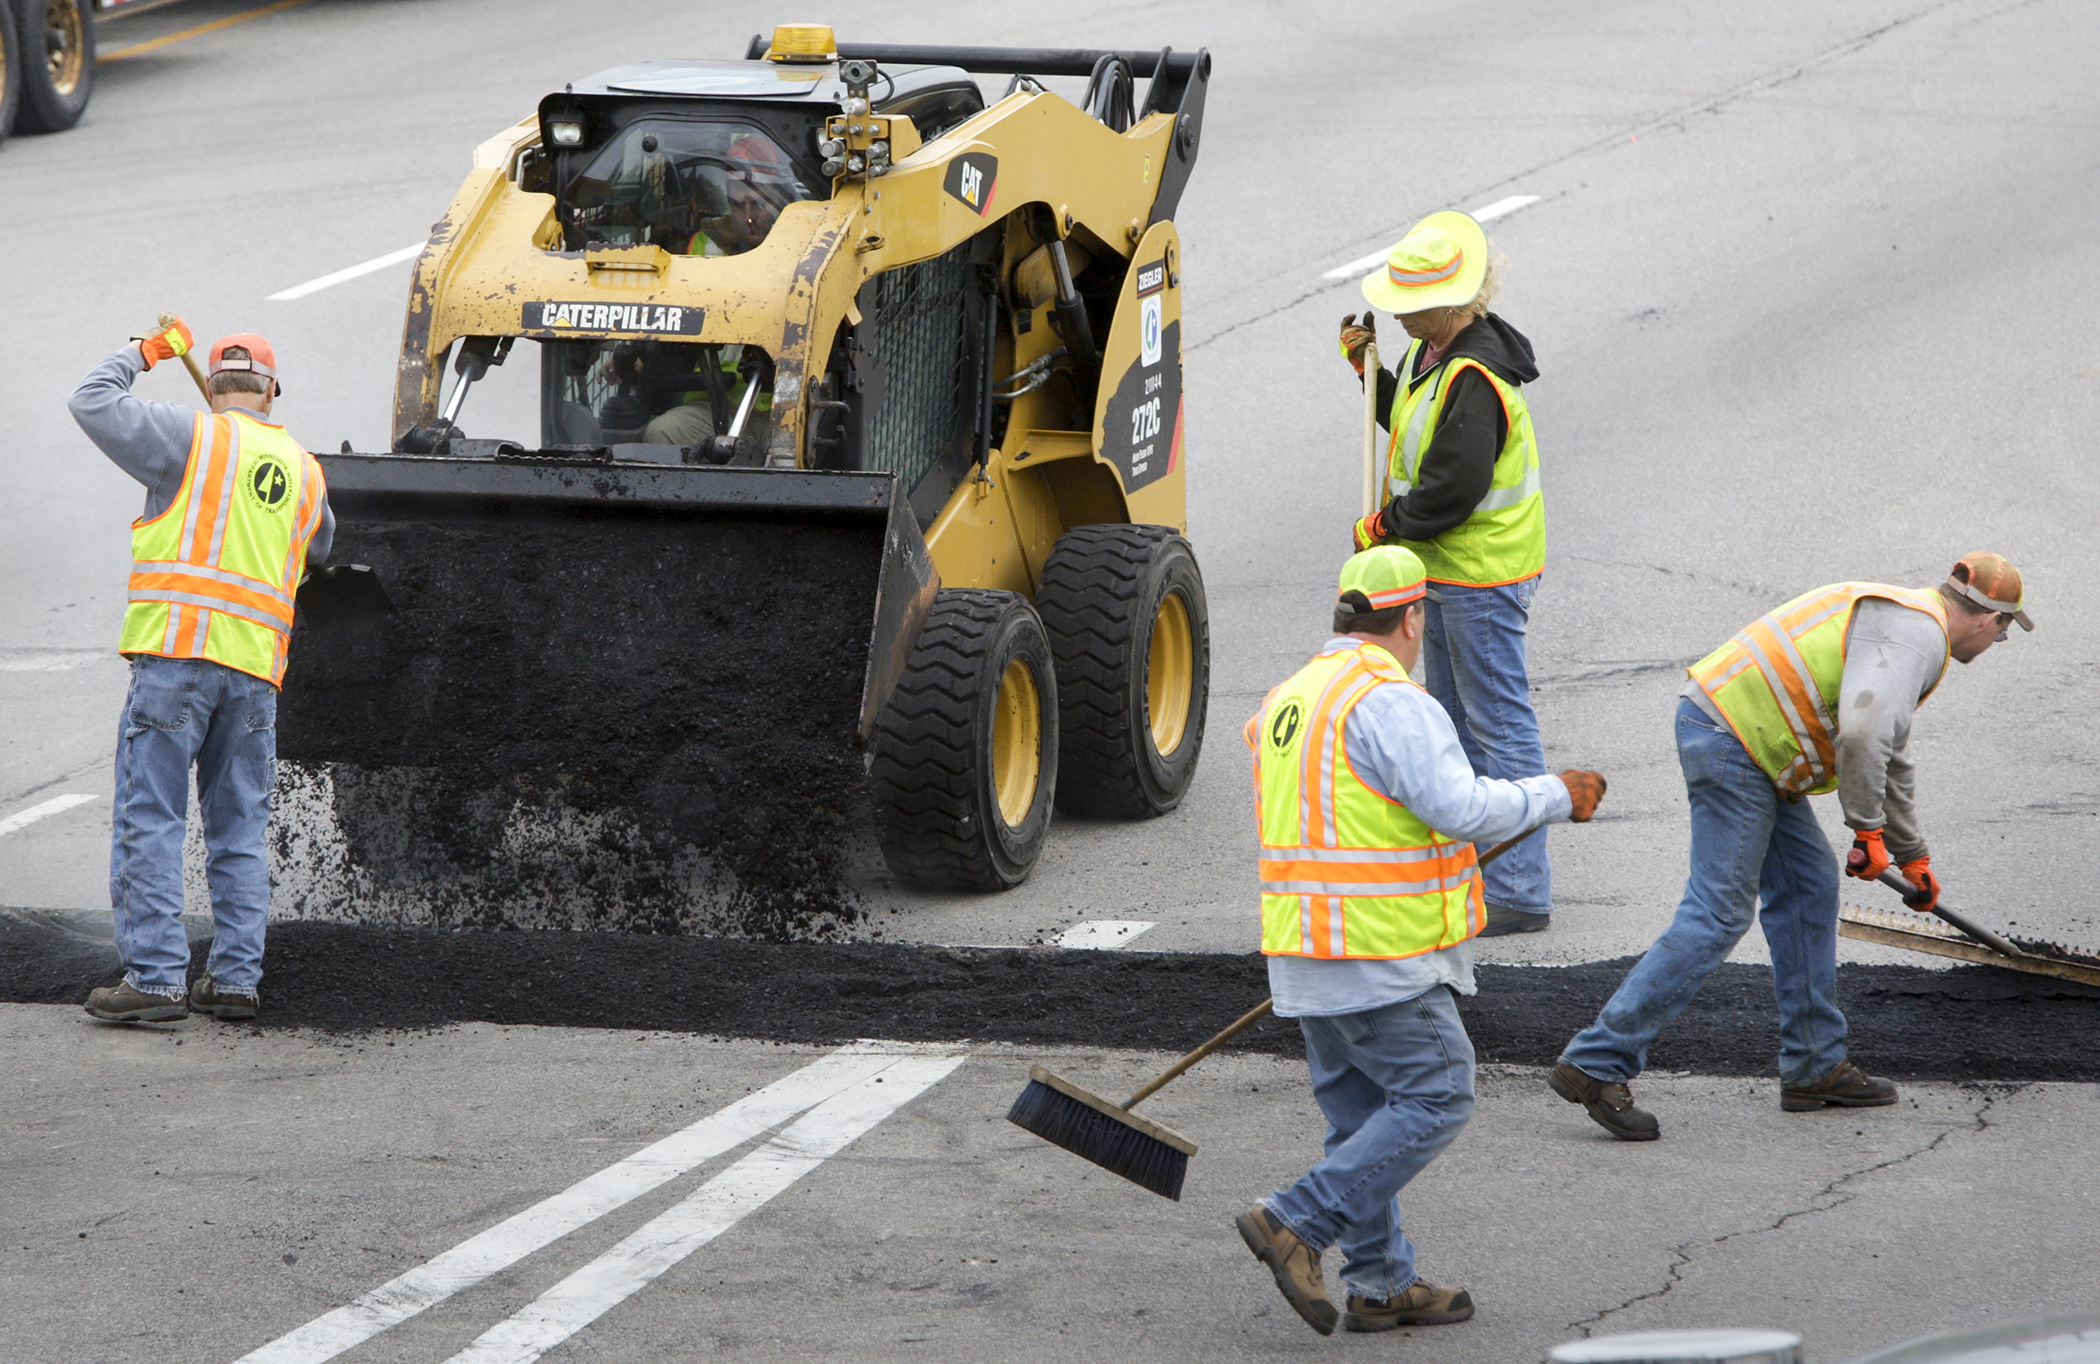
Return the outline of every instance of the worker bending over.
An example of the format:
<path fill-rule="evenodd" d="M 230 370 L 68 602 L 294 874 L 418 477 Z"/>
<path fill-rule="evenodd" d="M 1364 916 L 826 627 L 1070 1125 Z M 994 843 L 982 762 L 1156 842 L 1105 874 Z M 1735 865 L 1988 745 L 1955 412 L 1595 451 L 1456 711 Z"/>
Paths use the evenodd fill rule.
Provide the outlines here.
<path fill-rule="evenodd" d="M 1239 1231 L 1298 1314 L 1322 1334 L 1332 1334 L 1339 1316 L 1325 1286 L 1320 1252 L 1341 1244 L 1349 1331 L 1463 1321 L 1474 1312 L 1468 1292 L 1421 1281 L 1395 1194 L 1455 1138 L 1473 1110 L 1474 1052 L 1455 1008 L 1455 995 L 1475 993 L 1471 943 L 1485 920 L 1475 841 L 1503 841 L 1556 820 L 1588 820 L 1604 792 L 1604 778 L 1590 771 L 1505 781 L 1475 775 L 1447 713 L 1408 675 L 1420 658 L 1426 626 L 1424 566 L 1407 548 L 1377 547 L 1355 556 L 1342 569 L 1331 641 L 1296 675 L 1272 691 L 1244 732 L 1253 751 L 1260 812 L 1262 940 L 1277 1015 L 1300 1020 L 1316 1099 L 1327 1121 L 1326 1156 L 1301 1179 L 1237 1218 Z"/>
<path fill-rule="evenodd" d="M 1498 284 L 1485 233 L 1466 213 L 1442 212 L 1418 222 L 1361 285 L 1368 302 L 1395 314 L 1411 341 L 1395 373 L 1377 372 L 1376 405 L 1391 434 L 1380 506 L 1355 525 L 1355 547 L 1401 543 L 1423 559 L 1431 589 L 1419 679 L 1452 717 L 1472 768 L 1484 775 L 1513 780 L 1544 773 L 1543 749 L 1530 695 L 1525 643 L 1530 608 L 1545 562 L 1546 526 L 1536 438 L 1522 387 L 1539 376 L 1528 339 L 1489 309 Z M 1483 936 L 1541 931 L 1548 927 L 1553 903 L 1545 833 L 1541 830 L 1483 871 L 1488 920 Z M 1374 337 L 1374 314 L 1342 319 L 1342 351 L 1362 376 L 1366 346 Z"/>
<path fill-rule="evenodd" d="M 270 891 L 265 841 L 274 782 L 276 704 L 300 580 L 308 563 L 325 560 L 334 530 L 320 467 L 269 415 L 278 388 L 273 351 L 259 335 L 234 334 L 213 345 L 206 383 L 210 412 L 143 400 L 128 392 L 140 372 L 192 349 L 191 332 L 179 321 L 106 357 L 69 400 L 74 418 L 105 454 L 147 489 L 144 513 L 132 529 L 132 567 L 119 651 L 132 661 L 132 676 L 116 747 L 111 886 L 116 941 L 125 969 L 121 984 L 92 990 L 84 1007 L 97 1019 L 164 1022 L 194 1011 L 233 1020 L 255 1017 Z M 183 926 L 183 848 L 191 767 L 195 767 L 216 933 L 203 977 L 188 985 L 189 949 Z"/>
<path fill-rule="evenodd" d="M 1676 739 L 1692 812 L 1691 869 L 1676 917 L 1608 1001 L 1595 1023 L 1571 1041 L 1548 1078 L 1552 1088 L 1621 1140 L 1655 1140 L 1657 1119 L 1634 1105 L 1627 1083 L 1644 1068 L 1650 1046 L 1759 916 L 1768 943 L 1780 1016 L 1781 1104 L 1786 1111 L 1893 1104 L 1897 1088 L 1847 1059 L 1845 1018 L 1835 1002 L 1838 886 L 1835 857 L 1805 797 L 1837 790 L 1846 824 L 1855 832 L 1849 874 L 1871 881 L 1894 863 L 1924 894 L 1912 907 L 1929 911 L 1941 891 L 1914 813 L 1914 771 L 1907 747 L 1913 712 L 1939 685 L 1948 659 L 1971 663 L 2016 621 L 2027 631 L 2021 574 L 1998 554 L 1972 553 L 1955 564 L 1945 584 L 1920 590 L 1854 582 L 1819 588 L 1760 618 L 1693 666 L 1676 711 Z"/>

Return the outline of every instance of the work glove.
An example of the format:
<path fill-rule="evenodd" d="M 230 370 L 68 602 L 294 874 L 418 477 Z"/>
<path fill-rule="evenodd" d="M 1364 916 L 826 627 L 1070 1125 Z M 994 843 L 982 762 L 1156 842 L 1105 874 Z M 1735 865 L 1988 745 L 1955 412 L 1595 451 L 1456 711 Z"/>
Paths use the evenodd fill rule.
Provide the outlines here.
<path fill-rule="evenodd" d="M 1568 770 L 1559 774 L 1559 778 L 1567 789 L 1571 799 L 1570 821 L 1575 822 L 1587 822 L 1592 818 L 1607 789 L 1607 780 L 1601 773 L 1587 770 Z"/>
<path fill-rule="evenodd" d="M 1353 530 L 1354 552 L 1360 553 L 1385 541 L 1388 533 L 1382 511 L 1377 511 L 1356 521 Z"/>
<path fill-rule="evenodd" d="M 178 319 L 165 328 L 148 335 L 130 338 L 139 344 L 145 367 L 149 371 L 158 362 L 187 354 L 194 346 L 194 338 L 189 328 Z"/>
<path fill-rule="evenodd" d="M 1364 372 L 1366 347 L 1376 339 L 1374 313 L 1367 310 L 1359 318 L 1345 314 L 1340 327 L 1340 349 L 1360 377 Z"/>
<path fill-rule="evenodd" d="M 1848 854 L 1846 869 L 1848 875 L 1863 880 L 1874 880 L 1893 864 L 1884 844 L 1882 829 L 1855 831 L 1855 839 Z"/>
<path fill-rule="evenodd" d="M 1931 869 L 1929 853 L 1900 864 L 1899 870 L 1906 880 L 1918 888 L 1920 894 L 1915 897 L 1905 897 L 1905 905 L 1919 912 L 1928 914 L 1937 906 L 1942 886 Z"/>

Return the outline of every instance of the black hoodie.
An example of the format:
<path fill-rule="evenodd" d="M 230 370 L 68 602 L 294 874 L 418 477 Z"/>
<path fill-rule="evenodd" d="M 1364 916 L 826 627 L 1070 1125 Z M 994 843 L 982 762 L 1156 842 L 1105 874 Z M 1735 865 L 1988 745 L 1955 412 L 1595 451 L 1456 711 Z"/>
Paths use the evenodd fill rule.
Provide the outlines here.
<path fill-rule="evenodd" d="M 1425 542 L 1463 523 L 1491 489 L 1494 467 L 1508 435 L 1508 418 L 1494 386 L 1470 367 L 1453 380 L 1436 428 L 1420 458 L 1412 490 L 1394 497 L 1383 511 L 1390 538 Z M 1532 346 L 1523 335 L 1491 311 L 1461 332 L 1443 359 L 1443 365 L 1461 357 L 1475 359 L 1509 385 L 1522 385 L 1538 377 Z M 1381 426 L 1388 426 L 1399 379 L 1381 368 L 1378 373 L 1378 412 Z M 1430 374 L 1417 373 L 1410 378 L 1410 391 L 1430 379 Z"/>

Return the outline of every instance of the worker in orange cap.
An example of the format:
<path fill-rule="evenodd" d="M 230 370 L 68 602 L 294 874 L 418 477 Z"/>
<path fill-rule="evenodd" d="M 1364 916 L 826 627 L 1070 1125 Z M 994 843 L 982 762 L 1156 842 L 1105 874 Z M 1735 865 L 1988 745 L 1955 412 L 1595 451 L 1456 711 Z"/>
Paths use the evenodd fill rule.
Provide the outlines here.
<path fill-rule="evenodd" d="M 1571 1041 L 1548 1078 L 1552 1089 L 1622 1140 L 1654 1140 L 1658 1120 L 1635 1105 L 1627 1083 L 1644 1068 L 1649 1047 L 1758 917 L 1769 944 L 1781 1025 L 1781 1107 L 1787 1111 L 1893 1105 L 1897 1088 L 1847 1059 L 1846 1021 L 1834 998 L 1838 885 L 1836 858 L 1804 796 L 1836 791 L 1854 838 L 1847 873 L 1870 881 L 1894 864 L 1921 892 L 1910 904 L 1922 912 L 1936 904 L 1942 887 L 1915 818 L 1909 737 L 1913 711 L 1939 686 L 1948 660 L 1971 663 L 2016 624 L 2031 631 L 2020 572 L 2000 555 L 1978 552 L 1960 558 L 1944 582 L 1921 590 L 1853 582 L 1819 588 L 1760 618 L 1694 665 L 1676 711 L 1676 737 L 1692 813 L 1691 871 L 1675 919 L 1620 985 L 1595 1022 Z"/>
<path fill-rule="evenodd" d="M 117 747 L 111 885 L 116 940 L 125 968 L 120 984 L 91 991 L 85 1007 L 96 1019 L 164 1022 L 195 1011 L 229 1019 L 255 1018 L 270 890 L 265 842 L 274 780 L 276 703 L 301 576 L 327 556 L 334 529 L 318 462 L 268 416 L 280 390 L 273 349 L 257 334 L 228 335 L 211 347 L 205 389 L 210 412 L 137 398 L 129 390 L 141 372 L 194 349 L 190 329 L 176 319 L 105 358 L 71 395 L 70 411 L 91 440 L 147 490 L 143 515 L 133 523 L 128 601 L 118 648 L 133 666 Z M 205 972 L 192 986 L 184 926 L 182 849 L 192 768 L 203 819 L 215 933 Z"/>

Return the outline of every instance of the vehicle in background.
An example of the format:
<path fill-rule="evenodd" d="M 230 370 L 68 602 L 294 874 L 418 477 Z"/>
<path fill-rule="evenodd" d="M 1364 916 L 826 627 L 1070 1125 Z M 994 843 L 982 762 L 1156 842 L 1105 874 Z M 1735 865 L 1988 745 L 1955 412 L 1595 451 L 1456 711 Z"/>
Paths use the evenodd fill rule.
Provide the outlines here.
<path fill-rule="evenodd" d="M 96 62 L 97 23 L 161 6 L 174 0 L 0 0 L 0 142 L 11 133 L 47 133 L 67 130 L 80 120 L 92 92 Z"/>

